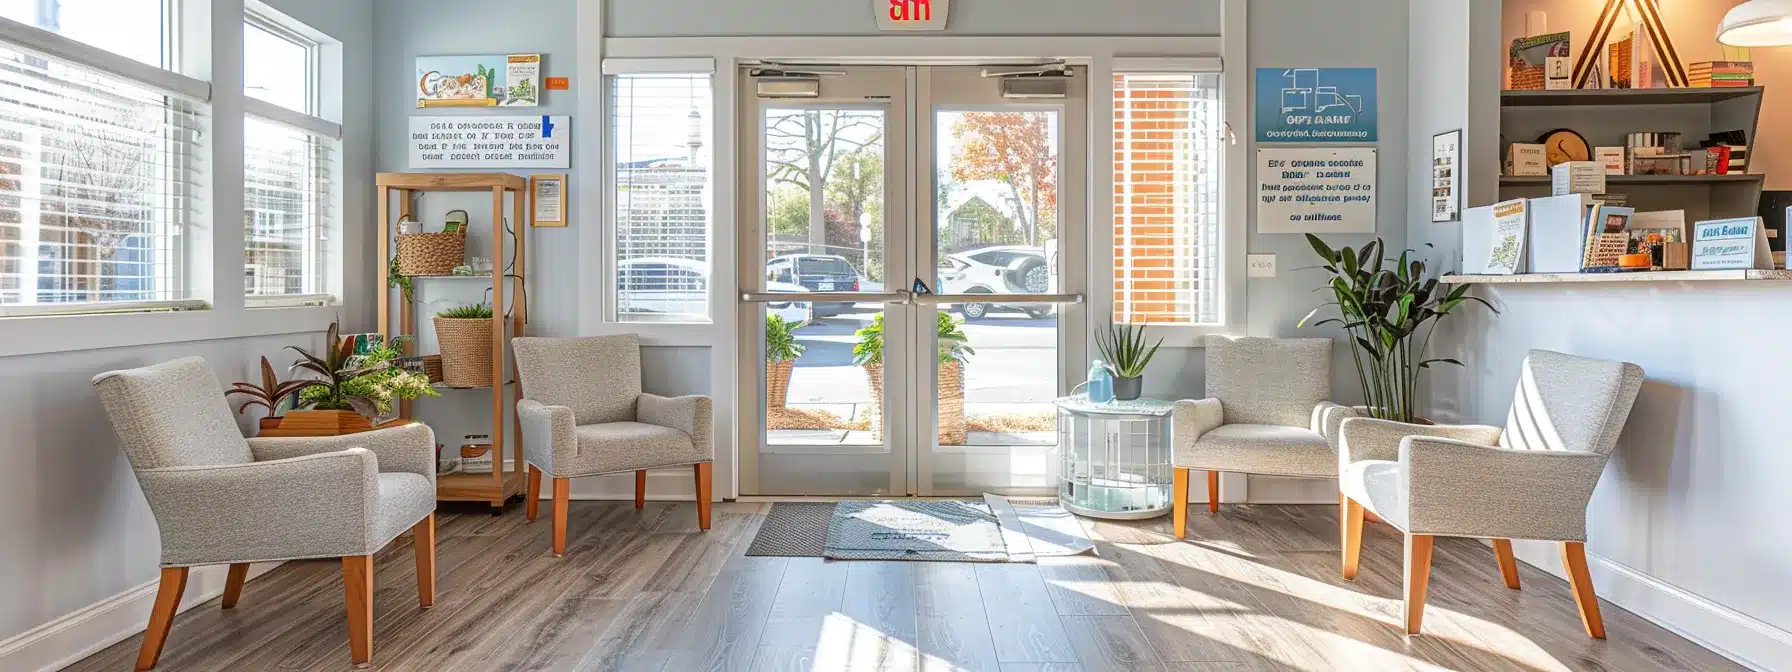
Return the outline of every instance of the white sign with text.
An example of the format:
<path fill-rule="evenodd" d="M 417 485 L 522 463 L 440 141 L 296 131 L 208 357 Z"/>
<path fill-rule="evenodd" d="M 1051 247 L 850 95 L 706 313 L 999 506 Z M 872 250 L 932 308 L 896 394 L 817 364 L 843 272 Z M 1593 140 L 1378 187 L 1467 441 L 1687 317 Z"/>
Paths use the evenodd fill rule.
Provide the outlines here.
<path fill-rule="evenodd" d="M 413 169 L 565 169 L 570 167 L 570 122 L 568 116 L 531 115 L 527 116 L 413 116 L 409 118 L 409 166 Z"/>
<path fill-rule="evenodd" d="M 1376 229 L 1376 150 L 1372 148 L 1279 148 L 1258 150 L 1257 181 L 1257 232 L 1262 233 L 1373 233 Z"/>
<path fill-rule="evenodd" d="M 1694 225 L 1691 266 L 1692 270 L 1743 269 L 1771 270 L 1773 265 L 1762 217 L 1746 217 L 1733 219 L 1700 221 Z"/>

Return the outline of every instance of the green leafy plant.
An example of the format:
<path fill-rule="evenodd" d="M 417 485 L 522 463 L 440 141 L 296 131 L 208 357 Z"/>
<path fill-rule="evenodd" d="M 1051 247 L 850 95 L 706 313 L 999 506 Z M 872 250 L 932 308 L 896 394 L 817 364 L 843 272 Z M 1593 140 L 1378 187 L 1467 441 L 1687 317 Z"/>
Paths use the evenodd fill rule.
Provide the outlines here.
<path fill-rule="evenodd" d="M 1148 364 L 1162 343 L 1161 337 L 1156 343 L 1146 346 L 1146 327 L 1142 325 L 1110 325 L 1107 329 L 1097 333 L 1097 347 L 1110 369 L 1117 377 L 1132 378 L 1142 376 Z"/>
<path fill-rule="evenodd" d="M 401 274 L 398 257 L 394 253 L 389 262 L 388 273 L 389 287 L 402 289 L 403 299 L 408 302 L 413 300 L 413 286 L 412 277 Z"/>
<path fill-rule="evenodd" d="M 327 350 L 322 358 L 296 346 L 288 347 L 301 355 L 301 359 L 293 364 L 292 372 L 303 371 L 320 376 L 299 392 L 299 406 L 317 410 L 351 410 L 371 418 L 391 413 L 393 401 L 437 395 L 425 375 L 395 366 L 392 362 L 401 357 L 405 337 L 396 338 L 366 353 L 356 354 L 353 339 L 339 337 L 339 324 L 333 323 L 326 332 Z"/>
<path fill-rule="evenodd" d="M 1372 417 L 1410 423 L 1416 421 L 1414 398 L 1420 372 L 1436 363 L 1462 364 L 1453 358 L 1425 358 L 1430 338 L 1440 320 L 1468 302 L 1479 303 L 1497 314 L 1498 310 L 1481 298 L 1468 295 L 1469 285 L 1460 285 L 1450 290 L 1441 289 L 1437 278 L 1428 276 L 1425 262 L 1411 258 L 1413 250 L 1403 251 L 1397 259 L 1383 259 L 1383 243 L 1379 238 L 1358 248 L 1332 248 L 1315 235 L 1306 236 L 1331 277 L 1321 289 L 1331 291 L 1333 299 L 1312 310 L 1300 323 L 1303 327 L 1327 306 L 1337 306 L 1340 316 L 1319 320 L 1311 325 L 1339 324 L 1348 335 L 1367 410 Z M 1383 267 L 1386 261 L 1393 261 L 1393 269 Z"/>
<path fill-rule="evenodd" d="M 793 331 L 806 323 L 792 323 L 775 314 L 767 314 L 765 326 L 765 358 L 767 362 L 773 364 L 794 360 L 800 357 L 806 349 L 804 345 L 797 343 Z"/>
<path fill-rule="evenodd" d="M 937 360 L 939 364 L 967 363 L 976 352 L 968 344 L 968 335 L 961 330 L 962 322 L 943 311 L 938 313 L 936 334 L 938 343 Z M 855 334 L 859 339 L 854 346 L 854 366 L 883 365 L 884 345 L 884 316 L 880 313 L 875 318 L 872 324 L 858 330 Z"/>
<path fill-rule="evenodd" d="M 493 310 L 491 305 L 487 303 L 480 303 L 454 307 L 437 313 L 437 317 L 448 319 L 489 319 L 493 317 Z"/>
<path fill-rule="evenodd" d="M 247 382 L 237 382 L 224 392 L 228 395 L 239 395 L 250 397 L 241 403 L 236 411 L 240 414 L 244 413 L 249 406 L 260 406 L 267 409 L 270 417 L 279 416 L 279 408 L 285 399 L 296 393 L 321 384 L 319 381 L 302 379 L 280 381 L 269 361 L 264 356 L 260 360 L 261 370 L 261 382 L 260 386 Z"/>

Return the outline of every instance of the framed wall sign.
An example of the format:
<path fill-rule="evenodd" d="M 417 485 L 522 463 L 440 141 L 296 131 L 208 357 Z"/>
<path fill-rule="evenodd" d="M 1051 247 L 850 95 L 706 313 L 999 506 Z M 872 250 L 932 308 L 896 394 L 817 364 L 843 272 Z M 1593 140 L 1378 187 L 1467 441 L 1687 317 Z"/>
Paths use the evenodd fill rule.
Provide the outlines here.
<path fill-rule="evenodd" d="M 1378 77 L 1376 68 L 1256 68 L 1254 81 L 1255 135 L 1257 143 L 1372 143 L 1378 141 Z"/>
<path fill-rule="evenodd" d="M 1460 129 L 1434 135 L 1433 142 L 1432 186 L 1432 223 L 1449 222 L 1459 219 L 1461 206 L 1460 179 L 1460 160 L 1462 131 Z"/>
<path fill-rule="evenodd" d="M 534 174 L 530 178 L 531 222 L 533 226 L 544 227 L 567 227 L 566 202 L 566 174 Z"/>
<path fill-rule="evenodd" d="M 1377 221 L 1377 149 L 1367 147 L 1353 148 L 1304 147 L 1300 148 L 1261 148 L 1257 150 L 1257 233 L 1374 233 Z"/>
<path fill-rule="evenodd" d="M 1772 270 L 1773 264 L 1761 217 L 1745 217 L 1730 219 L 1700 221 L 1695 224 L 1692 239 L 1691 270 L 1747 269 Z"/>

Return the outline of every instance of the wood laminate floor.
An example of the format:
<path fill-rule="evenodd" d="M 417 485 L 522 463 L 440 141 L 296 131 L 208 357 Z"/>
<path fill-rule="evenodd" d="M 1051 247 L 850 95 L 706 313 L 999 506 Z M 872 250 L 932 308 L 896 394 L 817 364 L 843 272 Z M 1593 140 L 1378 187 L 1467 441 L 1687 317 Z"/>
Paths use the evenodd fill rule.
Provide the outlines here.
<path fill-rule="evenodd" d="M 1053 558 L 1036 565 L 820 561 L 814 558 L 761 558 L 742 555 L 768 504 L 718 503 L 712 532 L 697 533 L 692 504 L 573 502 L 566 557 L 551 557 L 546 508 L 539 523 L 525 524 L 521 513 L 440 515 L 437 607 L 418 609 L 410 539 L 402 537 L 376 558 L 375 670 L 588 670 L 705 671 L 965 670 L 999 672 L 1313 670 L 1730 670 L 1739 666 L 1613 605 L 1602 602 L 1609 640 L 1586 638 L 1564 581 L 1524 565 L 1520 592 L 1503 587 L 1492 550 L 1472 540 L 1438 538 L 1423 636 L 1408 639 L 1400 632 L 1401 537 L 1385 525 L 1367 525 L 1359 580 L 1340 579 L 1334 506 L 1225 506 L 1219 515 L 1191 511 L 1189 540 L 1178 542 L 1168 534 L 1168 518 L 1138 522 L 1084 521 L 1099 545 L 1099 557 Z M 222 612 L 216 599 L 182 614 L 175 623 L 158 670 L 349 670 L 339 562 L 290 562 L 248 584 L 236 609 Z M 78 672 L 130 669 L 141 638 L 133 637 L 67 668 Z"/>

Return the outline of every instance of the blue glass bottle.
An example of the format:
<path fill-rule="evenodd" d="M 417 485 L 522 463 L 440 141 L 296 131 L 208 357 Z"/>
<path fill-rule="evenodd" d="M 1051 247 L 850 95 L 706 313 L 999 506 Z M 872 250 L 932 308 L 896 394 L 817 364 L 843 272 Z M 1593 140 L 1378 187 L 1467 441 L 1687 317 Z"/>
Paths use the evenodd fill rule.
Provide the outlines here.
<path fill-rule="evenodd" d="M 1105 364 L 1099 360 L 1095 360 L 1091 364 L 1088 374 L 1087 385 L 1087 394 L 1090 401 L 1094 403 L 1103 404 L 1114 401 L 1114 394 L 1111 373 Z"/>

